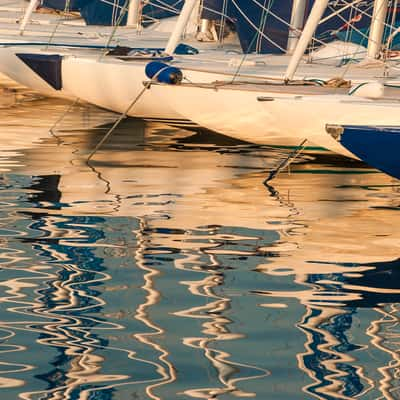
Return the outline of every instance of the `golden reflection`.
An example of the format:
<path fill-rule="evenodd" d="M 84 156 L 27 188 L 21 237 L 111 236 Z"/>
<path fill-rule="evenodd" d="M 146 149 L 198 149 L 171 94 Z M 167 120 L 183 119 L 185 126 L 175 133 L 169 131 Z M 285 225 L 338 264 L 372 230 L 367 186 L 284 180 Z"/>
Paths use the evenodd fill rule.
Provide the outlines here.
<path fill-rule="evenodd" d="M 379 392 L 385 398 L 396 399 L 398 367 L 397 335 L 394 329 L 398 326 L 397 303 L 391 301 L 382 308 L 379 301 L 368 303 L 368 294 L 398 294 L 397 288 L 381 287 L 360 279 L 379 269 L 374 263 L 397 259 L 400 250 L 399 185 L 381 173 L 359 174 L 359 169 L 343 174 L 328 165 L 326 174 L 316 174 L 308 164 L 294 165 L 291 176 L 283 172 L 267 191 L 262 184 L 265 172 L 282 154 L 277 150 L 243 148 L 233 151 L 200 148 L 178 149 L 177 136 L 189 134 L 133 122 L 97 154 L 90 166 L 85 163 L 85 158 L 108 127 L 96 128 L 96 122 L 107 123 L 111 116 L 81 105 L 63 120 L 53 139 L 46 130 L 66 106 L 61 102 L 50 105 L 38 101 L 39 116 L 23 104 L 11 110 L 4 123 L 10 131 L 10 143 L 0 143 L 8 152 L 0 162 L 0 167 L 22 176 L 59 175 L 57 201 L 43 200 L 21 205 L 15 197 L 18 192 L 34 197 L 41 189 L 35 187 L 3 190 L 4 208 L 13 210 L 8 216 L 0 215 L 0 224 L 8 232 L 0 237 L 2 267 L 26 272 L 24 278 L 3 279 L 0 302 L 7 304 L 8 310 L 27 319 L 0 323 L 3 339 L 13 338 L 19 330 L 38 335 L 37 344 L 54 348 L 67 358 L 64 374 L 45 377 L 57 387 L 46 390 L 22 393 L 20 398 L 29 399 L 41 395 L 54 400 L 75 398 L 78 390 L 80 399 L 89 398 L 95 390 L 115 389 L 127 385 L 144 385 L 148 398 L 162 400 L 161 390 L 181 383 L 171 349 L 162 343 L 168 329 L 156 322 L 151 313 L 161 310 L 162 291 L 156 287 L 163 277 L 161 269 L 146 261 L 146 256 L 172 248 L 180 254 L 172 260 L 175 269 L 200 278 L 176 282 L 200 303 L 173 312 L 174 317 L 194 319 L 200 326 L 198 334 L 178 336 L 184 346 L 202 352 L 219 383 L 196 389 L 188 384 L 180 394 L 205 399 L 227 396 L 256 397 L 258 393 L 240 389 L 240 382 L 270 377 L 271 371 L 235 360 L 242 356 L 218 349 L 218 342 L 247 340 L 246 335 L 232 330 L 232 303 L 229 293 L 220 294 L 227 284 L 218 258 L 227 255 L 241 256 L 260 273 L 298 285 L 299 290 L 255 290 L 251 292 L 268 300 L 259 306 L 287 311 L 290 320 L 292 298 L 304 307 L 304 313 L 296 326 L 305 336 L 304 350 L 296 354 L 298 368 L 311 379 L 303 387 L 304 395 L 320 398 L 350 399 Z M 142 323 L 145 332 L 132 332 L 131 337 L 151 351 L 156 361 L 141 358 L 132 350 L 104 344 L 95 331 L 104 332 L 125 328 L 122 324 L 96 319 L 89 312 L 106 305 L 100 291 L 93 294 L 88 288 L 113 279 L 109 272 L 74 262 L 62 247 L 119 250 L 128 244 L 103 241 L 88 243 L 87 227 L 96 228 L 96 224 L 81 224 L 73 219 L 77 216 L 125 217 L 141 221 L 135 233 L 134 265 L 142 271 L 144 300 L 135 310 L 134 318 Z M 358 358 L 356 350 L 367 350 L 347 338 L 360 306 L 375 310 L 379 318 L 370 321 L 365 333 L 371 338 L 369 343 L 390 358 L 390 362 L 374 360 L 381 377 L 378 383 Z M 102 372 L 107 359 L 98 350 L 118 351 L 134 362 L 154 366 L 155 376 L 146 380 L 135 380 L 128 374 L 108 374 Z M 12 228 L 26 219 L 26 214 L 41 220 L 42 226 L 28 229 L 45 232 L 45 240 L 37 240 L 22 249 L 9 238 L 29 236 L 24 229 Z M 257 246 L 226 248 L 222 244 L 230 241 L 259 241 Z M 7 373 L 33 369 L 34 365 L 9 362 Z M 32 134 L 23 140 L 21 120 L 32 117 Z M 0 352 L 24 352 L 25 346 L 4 345 Z M 21 385 L 18 379 L 2 378 L 0 386 Z M 219 232 L 219 227 L 236 227 L 240 233 Z M 170 230 L 164 235 L 153 235 L 151 229 Z M 276 239 L 266 243 L 261 239 L 268 233 Z M 27 291 L 35 293 L 34 299 L 27 300 Z M 46 118 L 42 113 L 54 108 Z M 252 229 L 254 237 L 244 232 Z M 174 230 L 182 235 L 177 239 Z"/>
<path fill-rule="evenodd" d="M 245 339 L 243 334 L 230 332 L 229 326 L 233 321 L 222 314 L 231 308 L 231 300 L 227 297 L 222 297 L 215 293 L 215 289 L 224 285 L 224 275 L 217 270 L 220 264 L 216 256 L 210 255 L 210 265 L 208 271 L 209 275 L 200 280 L 192 281 L 181 281 L 180 284 L 188 286 L 189 293 L 203 298 L 207 301 L 204 305 L 194 307 L 173 313 L 177 316 L 202 320 L 202 333 L 207 337 L 183 337 L 183 344 L 196 349 L 201 349 L 206 357 L 217 372 L 217 376 L 222 387 L 213 387 L 198 389 L 187 389 L 183 393 L 195 398 L 216 398 L 225 394 L 230 394 L 236 397 L 256 397 L 256 393 L 243 391 L 238 388 L 237 384 L 243 381 L 264 378 L 269 375 L 269 371 L 247 364 L 231 360 L 232 354 L 213 348 L 213 344 L 220 341 Z M 187 270 L 194 272 L 202 272 L 186 266 L 193 263 L 198 264 L 198 257 L 191 255 L 184 258 L 175 260 L 176 269 Z M 250 369 L 257 371 L 256 375 L 245 377 L 236 377 L 240 372 L 241 368 Z M 207 249 L 203 248 L 203 252 L 207 253 Z"/>
<path fill-rule="evenodd" d="M 153 322 L 150 318 L 148 312 L 149 308 L 156 306 L 159 301 L 161 296 L 160 292 L 156 289 L 155 282 L 155 278 L 159 277 L 160 273 L 157 269 L 150 266 L 145 262 L 144 256 L 149 240 L 143 233 L 146 226 L 145 220 L 140 220 L 140 229 L 136 232 L 137 240 L 137 248 L 135 252 L 135 258 L 136 264 L 144 273 L 143 277 L 145 282 L 142 288 L 147 294 L 145 301 L 136 310 L 135 318 L 142 322 L 153 331 L 149 333 L 136 333 L 132 335 L 139 341 L 153 348 L 159 356 L 160 363 L 156 363 L 157 371 L 161 376 L 158 382 L 146 386 L 146 394 L 152 399 L 160 400 L 161 398 L 152 392 L 158 387 L 172 383 L 177 379 L 175 369 L 171 362 L 168 361 L 169 351 L 158 344 L 152 339 L 163 334 L 164 330 Z"/>

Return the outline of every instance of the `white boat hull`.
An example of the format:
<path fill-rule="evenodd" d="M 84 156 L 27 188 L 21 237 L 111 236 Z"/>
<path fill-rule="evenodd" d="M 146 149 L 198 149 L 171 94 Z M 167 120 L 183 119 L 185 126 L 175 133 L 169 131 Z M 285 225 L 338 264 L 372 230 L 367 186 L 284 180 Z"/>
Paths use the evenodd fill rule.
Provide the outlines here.
<path fill-rule="evenodd" d="M 126 115 L 181 125 L 197 125 L 238 139 L 260 144 L 287 146 L 297 146 L 306 138 L 310 145 L 320 146 L 347 156 L 353 156 L 327 133 L 325 127 L 329 124 L 356 125 L 368 124 L 383 125 L 398 125 L 397 115 L 399 103 L 387 104 L 376 108 L 376 102 L 348 96 L 324 95 L 312 95 L 308 96 L 279 93 L 279 90 L 268 92 L 268 86 L 259 85 L 251 89 L 238 85 L 233 88 L 188 85 L 168 86 L 152 85 L 151 89 L 144 90 L 143 82 L 149 80 L 144 73 L 147 61 L 123 61 L 112 57 L 80 54 L 72 55 L 70 51 L 64 49 L 64 54 L 58 50 L 45 52 L 37 48 L 29 47 L 10 47 L 0 48 L 1 68 L 4 73 L 26 86 L 43 93 L 51 93 L 80 99 L 115 112 L 122 113 L 128 111 Z M 63 54 L 62 67 L 62 90 L 56 91 L 15 55 L 19 52 L 37 52 L 41 54 Z M 187 81 L 206 83 L 227 78 L 219 72 L 208 72 L 190 68 L 182 70 Z M 258 101 L 260 97 L 267 98 L 266 101 Z"/>
<path fill-rule="evenodd" d="M 366 123 L 379 125 L 399 125 L 398 111 L 400 106 L 399 101 L 385 102 L 379 102 L 367 99 L 343 95 L 299 95 L 279 93 L 275 90 L 270 92 L 266 90 L 249 90 L 237 88 L 231 89 L 216 88 L 187 85 L 156 85 L 151 89 L 159 98 L 159 102 L 166 101 L 185 117 L 206 128 L 238 139 L 260 144 L 272 145 L 298 146 L 307 138 L 307 144 L 322 147 L 343 155 L 353 157 L 355 156 L 338 143 L 326 130 L 327 125 L 360 125 Z"/>
<path fill-rule="evenodd" d="M 0 72 L 13 80 L 26 87 L 39 92 L 44 95 L 49 96 L 63 97 L 68 96 L 64 90 L 58 91 L 51 86 L 19 58 L 16 54 L 23 53 L 29 53 L 31 49 L 22 47 L 17 49 L 13 47 L 4 47 L 0 49 L 0 53 L 1 67 Z"/>

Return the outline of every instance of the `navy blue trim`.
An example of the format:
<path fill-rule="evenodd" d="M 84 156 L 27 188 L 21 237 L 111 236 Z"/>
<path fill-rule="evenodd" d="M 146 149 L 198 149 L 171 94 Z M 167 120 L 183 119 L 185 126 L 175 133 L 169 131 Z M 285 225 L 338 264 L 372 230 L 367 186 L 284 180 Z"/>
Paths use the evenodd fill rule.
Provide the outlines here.
<path fill-rule="evenodd" d="M 23 53 L 18 53 L 15 55 L 19 58 L 40 77 L 56 90 L 62 90 L 61 66 L 62 56 L 56 54 L 54 55 L 41 54 Z"/>

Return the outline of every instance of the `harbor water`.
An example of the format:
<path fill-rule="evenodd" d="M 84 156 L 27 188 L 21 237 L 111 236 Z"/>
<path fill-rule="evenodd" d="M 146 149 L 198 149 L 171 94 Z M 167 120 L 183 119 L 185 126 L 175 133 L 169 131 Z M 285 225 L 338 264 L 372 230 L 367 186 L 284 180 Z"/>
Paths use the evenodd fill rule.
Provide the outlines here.
<path fill-rule="evenodd" d="M 44 98 L 20 89 L 2 89 L 0 107 L 0 398 L 41 400 L 220 399 L 252 398 L 281 400 L 326 399 L 400 399 L 400 183 L 362 163 L 331 155 L 300 154 L 293 163 L 266 186 L 262 182 L 287 155 L 288 150 L 237 143 L 223 137 L 134 120 L 125 120 L 88 163 L 86 158 L 119 116 L 88 105 Z"/>

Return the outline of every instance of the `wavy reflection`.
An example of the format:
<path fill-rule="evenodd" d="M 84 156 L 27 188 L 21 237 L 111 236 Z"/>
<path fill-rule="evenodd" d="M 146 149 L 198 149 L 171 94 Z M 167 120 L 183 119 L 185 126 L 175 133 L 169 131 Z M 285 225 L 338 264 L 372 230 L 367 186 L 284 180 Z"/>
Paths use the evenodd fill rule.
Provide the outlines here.
<path fill-rule="evenodd" d="M 317 398 L 328 399 L 350 399 L 378 393 L 385 398 L 397 398 L 391 393 L 399 390 L 397 375 L 399 359 L 397 352 L 399 336 L 395 328 L 398 323 L 398 304 L 400 300 L 400 286 L 396 278 L 399 273 L 400 258 L 392 261 L 361 264 L 351 263 L 337 263 L 333 264 L 341 269 L 341 273 L 310 273 L 296 277 L 296 282 L 310 288 L 302 291 L 282 292 L 274 291 L 257 293 L 268 297 L 297 298 L 306 308 L 306 312 L 297 326 L 306 335 L 305 352 L 297 354 L 299 366 L 315 382 L 303 388 L 305 392 Z M 380 361 L 376 370 L 381 376 L 371 372 L 369 365 L 373 360 L 365 361 L 365 356 L 359 352 L 371 352 L 371 345 L 377 348 Z M 312 262 L 310 269 L 317 270 L 320 263 Z M 355 331 L 361 328 L 362 334 L 355 335 Z M 371 336 L 372 340 L 366 340 L 365 335 Z M 368 320 L 361 320 L 366 313 Z M 359 360 L 364 359 L 364 366 Z M 360 341 L 355 340 L 356 335 Z"/>
<path fill-rule="evenodd" d="M 398 398 L 398 274 L 400 233 L 398 229 L 399 187 L 386 177 L 357 164 L 341 166 L 327 160 L 293 166 L 291 174 L 282 173 L 268 190 L 261 184 L 267 171 L 284 155 L 281 150 L 220 142 L 202 143 L 204 136 L 191 137 L 188 132 L 127 120 L 88 166 L 84 159 L 105 132 L 110 116 L 81 106 L 63 120 L 52 138 L 40 129 L 55 121 L 57 112 L 45 117 L 51 106 L 39 100 L 36 111 L 43 111 L 33 123 L 40 147 L 32 137 L 0 161 L 0 167 L 10 170 L 0 177 L 0 349 L 0 386 L 9 398 L 38 399 L 117 399 L 232 398 L 245 397 L 284 399 L 318 398 L 323 399 Z M 36 107 L 16 106 L 8 122 L 19 121 L 14 140 L 22 130 L 21 123 Z M 54 106 L 60 112 L 66 106 L 60 102 Z"/>

